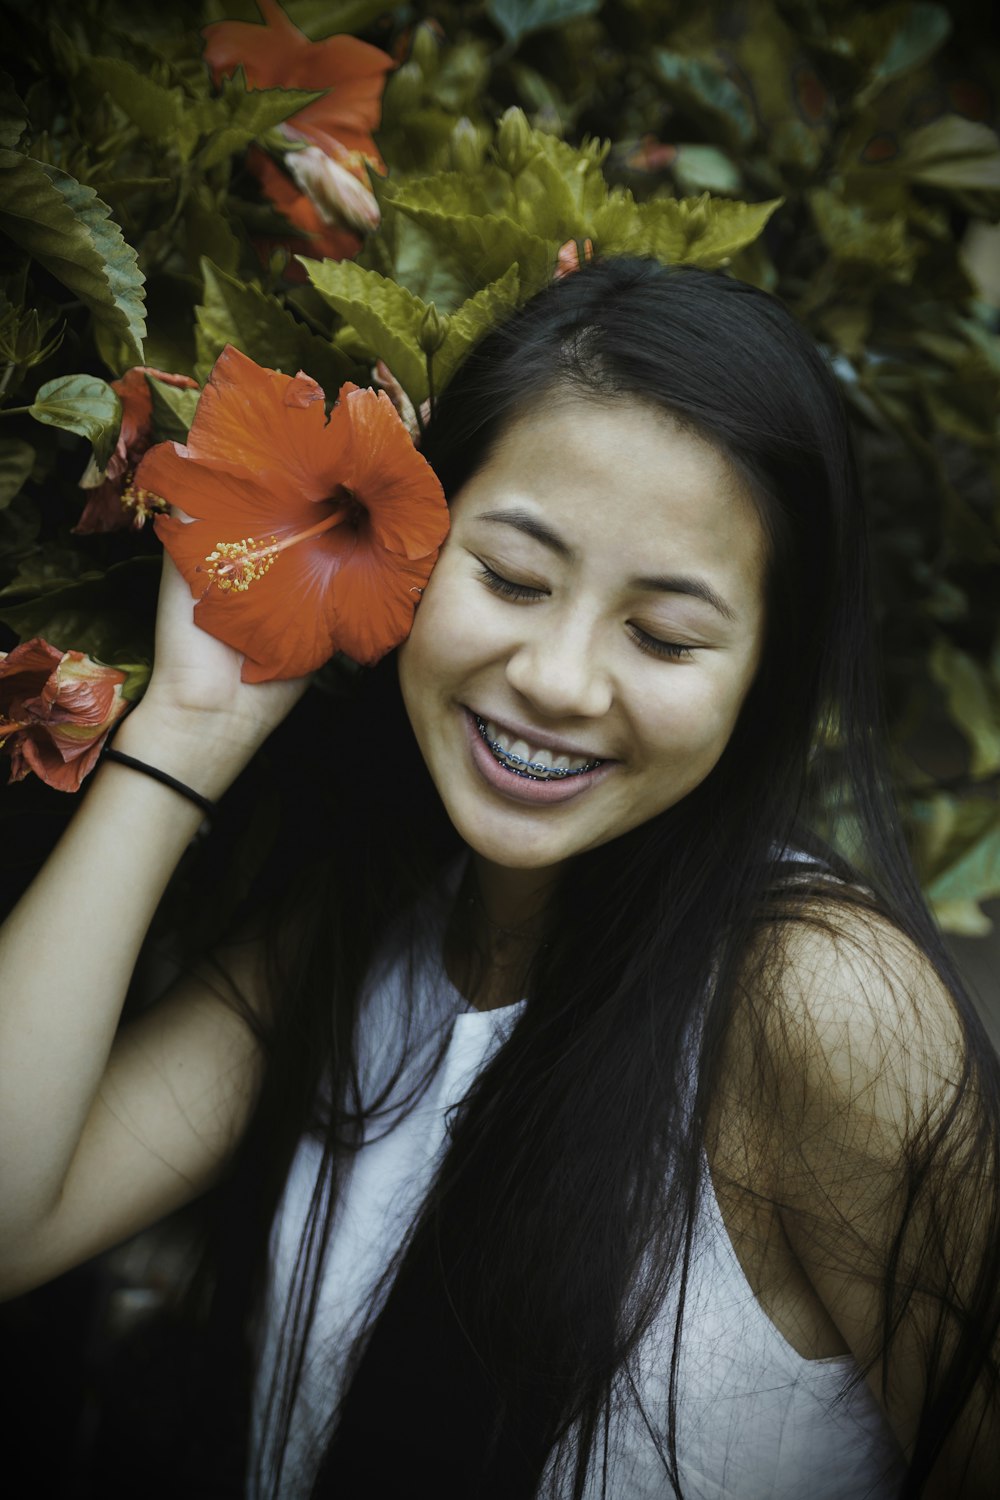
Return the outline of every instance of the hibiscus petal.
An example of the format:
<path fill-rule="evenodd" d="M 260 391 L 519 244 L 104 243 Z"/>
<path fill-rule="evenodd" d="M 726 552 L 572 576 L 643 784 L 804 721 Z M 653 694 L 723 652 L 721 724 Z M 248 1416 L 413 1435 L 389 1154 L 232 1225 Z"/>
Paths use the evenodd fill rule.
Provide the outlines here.
<path fill-rule="evenodd" d="M 75 751 L 69 758 L 65 758 L 49 736 L 28 731 L 22 734 L 16 748 L 20 753 L 16 758 L 12 756 L 12 779 L 22 779 L 30 769 L 45 783 L 57 790 L 71 793 L 78 791 L 83 781 L 97 763 L 106 738 L 106 733 Z"/>
<path fill-rule="evenodd" d="M 300 499 L 320 499 L 329 495 L 341 467 L 340 453 L 328 434 L 322 388 L 303 372 L 293 377 L 263 368 L 230 345 L 220 353 L 201 398 L 186 443 L 189 456 L 238 465 L 265 480 L 282 506 Z"/>
<path fill-rule="evenodd" d="M 316 669 L 337 650 L 333 637 L 332 615 L 326 600 L 343 553 L 354 544 L 346 525 L 282 551 L 243 591 L 220 589 L 204 562 L 216 539 L 207 524 L 162 517 L 156 526 L 197 602 L 193 616 L 200 627 L 246 656 L 242 677 L 246 682 L 299 677 Z"/>
<path fill-rule="evenodd" d="M 436 551 L 414 562 L 392 554 L 362 537 L 338 573 L 332 595 L 337 648 L 362 665 L 372 665 L 406 638 L 412 626 L 414 611 L 436 560 Z"/>
<path fill-rule="evenodd" d="M 441 545 L 450 525 L 443 489 L 427 460 L 416 449 L 390 398 L 385 393 L 347 385 L 342 388 L 340 404 L 333 415 L 343 412 L 351 426 L 350 469 L 346 482 L 367 510 L 377 543 L 411 559 L 422 557 Z"/>
<path fill-rule="evenodd" d="M 284 501 L 250 476 L 213 464 L 198 463 L 175 444 L 162 444 L 149 451 L 137 473 L 137 482 L 207 524 L 213 533 L 205 550 L 210 551 L 218 541 L 238 541 L 247 537 L 269 538 L 272 533 L 295 525 L 306 526 L 317 519 L 315 504 L 299 495 Z M 153 525 L 163 542 L 173 529 L 165 524 L 170 519 L 159 515 Z"/>

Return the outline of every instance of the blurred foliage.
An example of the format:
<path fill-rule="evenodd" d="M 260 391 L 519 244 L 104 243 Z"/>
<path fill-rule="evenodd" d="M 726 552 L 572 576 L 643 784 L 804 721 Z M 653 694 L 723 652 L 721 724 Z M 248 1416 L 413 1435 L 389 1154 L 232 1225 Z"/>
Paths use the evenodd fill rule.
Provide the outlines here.
<path fill-rule="evenodd" d="M 989 928 L 979 903 L 1000 892 L 1000 517 L 996 423 L 1000 344 L 991 227 L 1000 216 L 999 57 L 980 6 L 814 0 L 702 0 L 496 0 L 389 6 L 370 0 L 287 0 L 286 12 L 312 38 L 349 30 L 394 56 L 377 141 L 390 175 L 371 179 L 383 220 L 354 261 L 294 258 L 294 232 L 245 166 L 248 146 L 280 154 L 280 125 L 316 96 L 295 89 L 248 90 L 241 72 L 216 91 L 201 57 L 200 27 L 218 19 L 260 20 L 253 0 L 190 0 L 167 7 L 149 0 L 8 1 L 0 7 L 0 37 L 10 76 L 0 76 L 0 443 L 0 647 L 30 632 L 115 662 L 149 663 L 156 542 L 145 529 L 72 536 L 86 493 L 77 485 L 90 454 L 103 465 L 118 433 L 114 378 L 136 362 L 203 379 L 226 341 L 288 373 L 304 367 L 331 394 L 344 379 L 364 380 L 383 357 L 416 406 L 440 389 L 480 330 L 551 277 L 558 248 L 568 240 L 723 267 L 782 296 L 831 358 L 854 422 L 871 513 L 890 726 L 901 792 L 925 886 L 945 926 L 968 934 Z M 156 436 L 181 438 L 191 418 L 194 394 L 152 383 Z"/>

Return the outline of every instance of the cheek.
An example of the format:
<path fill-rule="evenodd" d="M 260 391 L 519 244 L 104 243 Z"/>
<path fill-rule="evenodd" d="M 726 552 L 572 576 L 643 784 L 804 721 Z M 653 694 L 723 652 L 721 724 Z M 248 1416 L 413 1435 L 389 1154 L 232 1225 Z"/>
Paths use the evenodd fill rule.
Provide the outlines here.
<path fill-rule="evenodd" d="M 647 699 L 637 722 L 640 732 L 648 743 L 658 746 L 666 756 L 705 752 L 717 757 L 731 736 L 745 692 L 742 681 L 699 671 L 686 673 L 680 668 L 661 697 L 653 701 Z"/>

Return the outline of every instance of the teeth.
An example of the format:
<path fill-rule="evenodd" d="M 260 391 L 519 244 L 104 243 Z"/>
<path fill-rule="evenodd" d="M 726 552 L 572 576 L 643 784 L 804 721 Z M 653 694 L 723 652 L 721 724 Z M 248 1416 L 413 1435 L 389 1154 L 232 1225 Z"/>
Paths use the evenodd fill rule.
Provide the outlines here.
<path fill-rule="evenodd" d="M 563 777 L 591 770 L 602 764 L 599 759 L 588 760 L 584 757 L 571 757 L 563 752 L 557 755 L 547 748 L 534 748 L 525 741 L 507 733 L 493 721 L 483 721 L 477 717 L 476 721 L 481 733 L 501 765 L 519 775 L 538 780 Z"/>

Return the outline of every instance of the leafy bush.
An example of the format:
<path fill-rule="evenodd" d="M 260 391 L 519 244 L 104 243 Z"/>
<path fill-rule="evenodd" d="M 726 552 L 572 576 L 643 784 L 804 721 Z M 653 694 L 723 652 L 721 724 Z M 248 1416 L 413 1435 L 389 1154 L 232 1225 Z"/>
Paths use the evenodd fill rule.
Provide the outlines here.
<path fill-rule="evenodd" d="M 971 255 L 1000 213 L 999 64 L 976 8 L 917 3 L 856 6 L 825 0 L 686 5 L 667 0 L 523 0 L 387 7 L 376 0 L 287 0 L 286 13 L 312 38 L 348 31 L 392 55 L 377 146 L 389 175 L 324 147 L 295 131 L 325 92 L 314 87 L 251 87 L 242 68 L 215 84 L 202 56 L 201 28 L 219 20 L 261 21 L 253 0 L 160 6 L 148 0 L 7 4 L 1 32 L 13 75 L 0 81 L 0 603 L 4 647 L 36 635 L 126 671 L 126 695 L 141 693 L 150 660 L 157 546 L 123 467 L 112 528 L 74 533 L 88 497 L 127 449 L 120 436 L 125 371 L 140 365 L 202 383 L 225 343 L 291 375 L 302 367 L 330 392 L 346 378 L 366 383 L 381 358 L 419 413 L 483 329 L 552 276 L 560 253 L 641 249 L 674 261 L 724 266 L 785 298 L 832 359 L 854 421 L 870 503 L 890 721 L 900 786 L 926 888 L 946 927 L 970 933 L 989 928 L 979 902 L 1000 892 L 1000 508 L 997 501 L 996 407 L 1000 368 L 997 310 L 973 275 Z M 184 437 L 198 392 L 151 376 L 148 441 Z M 49 813 L 54 794 L 24 785 L 18 812 Z M 327 159 L 345 167 L 353 183 L 323 178 Z"/>

